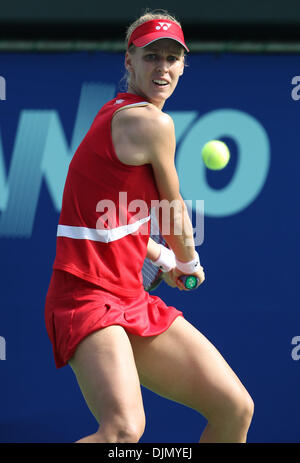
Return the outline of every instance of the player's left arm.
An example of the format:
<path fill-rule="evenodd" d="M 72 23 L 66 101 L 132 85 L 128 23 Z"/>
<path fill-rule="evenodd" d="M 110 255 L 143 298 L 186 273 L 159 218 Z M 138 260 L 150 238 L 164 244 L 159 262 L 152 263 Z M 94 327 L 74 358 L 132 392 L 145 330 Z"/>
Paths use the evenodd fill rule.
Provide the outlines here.
<path fill-rule="evenodd" d="M 147 253 L 146 257 L 153 261 L 157 260 L 159 256 L 161 251 L 160 248 L 160 244 L 159 244 L 150 237 L 149 238 L 147 249 Z M 168 285 L 174 288 L 178 286 L 174 283 L 174 282 L 171 276 L 171 272 L 164 272 L 163 275 L 163 279 L 167 285 Z"/>

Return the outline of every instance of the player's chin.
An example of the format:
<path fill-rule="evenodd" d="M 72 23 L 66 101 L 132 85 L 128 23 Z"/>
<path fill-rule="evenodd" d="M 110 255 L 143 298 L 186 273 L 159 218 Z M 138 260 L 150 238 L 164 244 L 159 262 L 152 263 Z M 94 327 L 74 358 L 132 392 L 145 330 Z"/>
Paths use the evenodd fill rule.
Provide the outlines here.
<path fill-rule="evenodd" d="M 151 100 L 156 103 L 160 103 L 165 101 L 166 100 L 170 97 L 174 90 L 169 84 L 168 86 L 161 88 L 153 89 L 151 92 Z"/>

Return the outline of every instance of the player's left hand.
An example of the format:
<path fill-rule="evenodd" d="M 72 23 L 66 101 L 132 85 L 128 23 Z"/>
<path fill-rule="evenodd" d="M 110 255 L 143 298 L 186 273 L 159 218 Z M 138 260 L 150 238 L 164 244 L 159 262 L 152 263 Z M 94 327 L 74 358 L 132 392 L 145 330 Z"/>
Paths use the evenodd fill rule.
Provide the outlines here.
<path fill-rule="evenodd" d="M 163 279 L 166 284 L 173 288 L 177 286 L 172 276 L 172 269 L 171 271 L 163 273 Z"/>

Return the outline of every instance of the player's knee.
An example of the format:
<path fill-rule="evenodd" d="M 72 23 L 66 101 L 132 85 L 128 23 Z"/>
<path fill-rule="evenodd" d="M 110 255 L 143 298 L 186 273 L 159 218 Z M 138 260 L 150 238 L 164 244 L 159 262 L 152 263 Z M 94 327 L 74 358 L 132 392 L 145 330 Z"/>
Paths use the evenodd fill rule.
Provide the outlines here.
<path fill-rule="evenodd" d="M 251 397 L 246 390 L 241 393 L 237 394 L 230 399 L 227 403 L 227 407 L 225 409 L 225 413 L 222 417 L 230 426 L 234 428 L 244 429 L 245 430 L 249 428 L 253 416 L 254 410 L 254 403 Z"/>
<path fill-rule="evenodd" d="M 241 407 L 242 423 L 246 429 L 249 427 L 254 413 L 254 402 L 248 392 L 246 392 Z"/>
<path fill-rule="evenodd" d="M 141 414 L 140 416 L 116 417 L 113 419 L 111 419 L 109 423 L 103 423 L 100 427 L 100 432 L 106 436 L 107 442 L 130 443 L 138 443 L 143 434 L 145 429 L 145 415 Z"/>
<path fill-rule="evenodd" d="M 131 425 L 126 424 L 128 425 L 122 427 L 117 430 L 117 442 L 122 443 L 138 443 L 144 432 L 144 428 L 130 424 Z"/>

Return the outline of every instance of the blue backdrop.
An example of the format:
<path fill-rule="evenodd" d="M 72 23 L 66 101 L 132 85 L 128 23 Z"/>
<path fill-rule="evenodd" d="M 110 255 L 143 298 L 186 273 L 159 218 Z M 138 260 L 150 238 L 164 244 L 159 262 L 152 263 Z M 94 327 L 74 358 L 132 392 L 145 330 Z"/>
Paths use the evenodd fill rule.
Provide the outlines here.
<path fill-rule="evenodd" d="M 183 311 L 185 317 L 213 342 L 239 376 L 255 401 L 255 413 L 249 433 L 249 442 L 300 442 L 300 414 L 299 391 L 300 369 L 300 337 L 298 291 L 299 279 L 299 125 L 300 103 L 297 98 L 297 88 L 291 83 L 299 67 L 299 56 L 278 55 L 201 54 L 188 57 L 186 70 L 174 94 L 164 108 L 174 119 L 178 143 L 176 159 L 183 197 L 192 201 L 195 213 L 204 200 L 204 234 L 197 236 L 197 248 L 206 273 L 206 281 L 195 293 L 180 292 L 162 285 L 156 293 Z M 71 442 L 95 430 L 97 424 L 85 405 L 70 367 L 55 370 L 51 347 L 44 325 L 44 302 L 55 252 L 55 240 L 63 187 L 69 161 L 99 108 L 118 91 L 123 71 L 123 56 L 119 54 L 85 53 L 51 54 L 0 54 L 0 184 L 0 242 L 1 268 L 0 333 L 0 442 Z M 141 442 L 197 442 L 206 421 L 194 411 L 161 398 L 143 388 L 147 425 Z M 213 172 L 204 168 L 200 155 L 202 145 L 213 137 L 226 141 L 231 151 L 231 161 L 223 171 Z"/>

